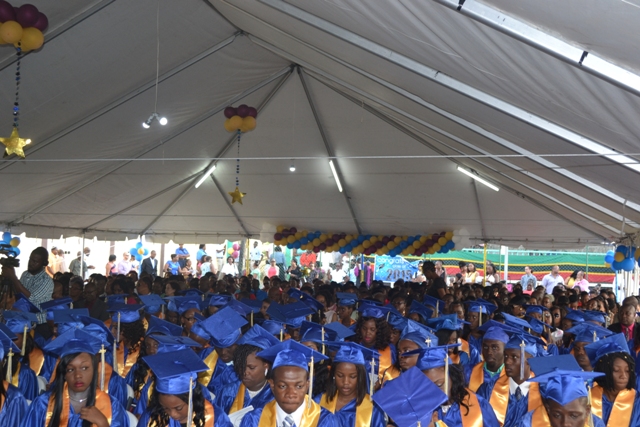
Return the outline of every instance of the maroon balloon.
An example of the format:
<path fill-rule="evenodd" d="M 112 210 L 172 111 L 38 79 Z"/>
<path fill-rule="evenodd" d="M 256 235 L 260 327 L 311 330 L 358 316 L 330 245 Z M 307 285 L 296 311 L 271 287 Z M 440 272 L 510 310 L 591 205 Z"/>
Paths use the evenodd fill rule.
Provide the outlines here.
<path fill-rule="evenodd" d="M 15 21 L 16 18 L 14 8 L 8 2 L 4 1 L 0 1 L 0 22 Z"/>
<path fill-rule="evenodd" d="M 236 115 L 237 115 L 237 109 L 231 106 L 224 108 L 224 115 L 226 118 L 230 118 Z"/>
<path fill-rule="evenodd" d="M 427 247 L 427 251 L 432 245 L 433 247 L 434 242 L 432 240 L 429 240 L 425 241 L 425 242 L 423 246 L 426 246 Z"/>
<path fill-rule="evenodd" d="M 240 117 L 244 118 L 247 117 L 249 108 L 246 104 L 241 104 L 237 109 L 237 113 Z"/>
<path fill-rule="evenodd" d="M 48 28 L 48 19 L 44 13 L 40 12 L 38 14 L 38 18 L 36 22 L 33 26 L 43 32 Z"/>
<path fill-rule="evenodd" d="M 340 236 L 337 234 L 333 234 L 331 237 L 332 240 L 336 241 L 336 242 L 340 240 Z"/>
<path fill-rule="evenodd" d="M 375 247 L 378 249 L 381 249 L 384 245 L 382 241 L 378 241 L 375 243 Z"/>
<path fill-rule="evenodd" d="M 291 227 L 289 230 L 290 234 L 294 234 L 297 233 L 297 228 L 295 227 Z"/>
<path fill-rule="evenodd" d="M 390 240 L 389 238 L 390 237 L 384 236 L 382 240 L 382 242 L 384 245 L 388 244 Z"/>
<path fill-rule="evenodd" d="M 21 24 L 23 28 L 32 27 L 38 20 L 39 16 L 39 12 L 36 6 L 29 4 L 25 4 L 20 6 L 16 16 L 17 22 Z"/>
<path fill-rule="evenodd" d="M 257 113 L 258 115 L 257 109 L 253 107 L 249 107 L 248 110 L 247 116 L 254 117 L 252 118 L 257 118 Z"/>
<path fill-rule="evenodd" d="M 314 247 L 313 250 L 314 253 L 319 253 L 321 251 L 320 247 Z"/>
<path fill-rule="evenodd" d="M 282 239 L 282 237 L 283 237 L 281 233 L 275 233 L 274 236 L 274 240 L 278 241 Z"/>
<path fill-rule="evenodd" d="M 328 247 L 333 245 L 334 244 L 334 240 L 332 239 L 328 239 L 324 242 Z"/>
<path fill-rule="evenodd" d="M 322 251 L 326 250 L 327 246 L 326 243 L 322 243 L 319 245 L 319 249 Z"/>
<path fill-rule="evenodd" d="M 283 234 L 281 235 L 285 238 L 289 236 L 290 234 L 288 230 L 286 229 L 284 229 L 281 234 Z"/>

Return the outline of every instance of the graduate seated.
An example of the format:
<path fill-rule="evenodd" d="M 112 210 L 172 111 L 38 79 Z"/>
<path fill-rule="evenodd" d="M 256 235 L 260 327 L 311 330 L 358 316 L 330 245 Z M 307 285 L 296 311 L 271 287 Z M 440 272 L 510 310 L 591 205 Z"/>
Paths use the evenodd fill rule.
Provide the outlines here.
<path fill-rule="evenodd" d="M 17 388 L 3 379 L 0 383 L 0 426 L 7 427 L 16 427 L 20 425 L 28 409 L 28 405 L 27 401 Z M 18 355 L 20 350 L 14 343 L 11 336 L 9 336 L 0 329 L 0 361 L 4 364 L 8 363 L 7 357 L 10 353 Z"/>
<path fill-rule="evenodd" d="M 34 348 L 34 342 L 31 337 L 30 332 L 37 321 L 35 314 L 26 312 L 10 311 L 5 311 L 4 314 L 7 328 L 16 335 L 15 344 L 20 349 L 12 358 L 10 367 L 6 366 L 5 371 L 10 368 L 11 372 L 10 381 L 12 385 L 16 386 L 27 400 L 31 401 L 39 395 L 39 388 L 36 373 L 29 366 L 29 356 Z M 10 379 L 6 375 L 5 378 Z"/>
<path fill-rule="evenodd" d="M 483 360 L 466 371 L 467 373 L 468 388 L 472 391 L 476 392 L 482 384 L 486 383 L 487 393 L 490 393 L 496 380 L 505 376 L 504 363 L 504 349 L 506 344 L 509 340 L 509 336 L 505 331 L 510 327 L 491 320 L 479 328 L 484 332 L 482 340 L 482 356 Z"/>

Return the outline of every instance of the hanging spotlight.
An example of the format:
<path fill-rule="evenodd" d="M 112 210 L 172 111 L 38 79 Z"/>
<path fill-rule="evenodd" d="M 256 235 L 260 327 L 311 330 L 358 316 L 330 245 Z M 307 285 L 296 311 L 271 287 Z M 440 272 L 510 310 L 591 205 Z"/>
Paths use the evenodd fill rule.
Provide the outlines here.
<path fill-rule="evenodd" d="M 292 159 L 292 162 L 289 168 L 289 169 L 291 172 L 295 172 L 296 168 L 294 163 Z"/>
<path fill-rule="evenodd" d="M 167 118 L 163 116 L 163 117 L 159 116 L 157 112 L 153 112 L 150 117 L 142 124 L 143 128 L 148 129 L 150 128 L 152 123 L 156 120 L 158 121 L 160 125 L 165 126 L 168 122 Z"/>

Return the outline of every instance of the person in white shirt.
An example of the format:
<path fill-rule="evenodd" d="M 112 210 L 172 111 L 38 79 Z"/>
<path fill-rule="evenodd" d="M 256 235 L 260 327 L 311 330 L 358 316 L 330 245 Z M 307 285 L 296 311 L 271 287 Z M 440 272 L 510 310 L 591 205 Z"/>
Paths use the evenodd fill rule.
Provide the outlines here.
<path fill-rule="evenodd" d="M 330 269 L 330 280 L 338 283 L 342 283 L 348 275 L 342 268 L 342 265 L 343 264 L 339 263 L 335 265 L 335 269 Z"/>
<path fill-rule="evenodd" d="M 132 269 L 132 265 L 130 261 L 129 260 L 130 256 L 129 252 L 124 252 L 123 255 L 123 259 L 118 263 L 117 270 L 117 274 L 121 274 L 125 275 L 129 273 Z"/>
<path fill-rule="evenodd" d="M 560 276 L 559 271 L 559 266 L 556 265 L 552 267 L 551 273 L 543 277 L 541 284 L 545 289 L 547 294 L 552 294 L 554 288 L 558 285 L 564 285 L 564 279 Z"/>
<path fill-rule="evenodd" d="M 234 261 L 234 257 L 230 256 L 228 257 L 227 258 L 227 263 L 225 263 L 221 270 L 222 276 L 231 275 L 235 277 L 239 275 L 237 266 Z"/>
<path fill-rule="evenodd" d="M 521 277 L 520 282 L 521 285 L 523 289 L 528 291 L 529 290 L 533 291 L 536 287 L 537 281 L 536 277 L 531 273 L 531 269 L 529 266 L 525 266 L 525 274 Z M 531 282 L 531 286 L 529 288 L 529 286 L 530 281 Z"/>
<path fill-rule="evenodd" d="M 257 262 L 258 266 L 262 260 L 263 256 L 261 249 L 259 245 L 258 241 L 255 241 L 253 246 L 254 247 L 250 249 L 250 259 L 252 263 Z"/>

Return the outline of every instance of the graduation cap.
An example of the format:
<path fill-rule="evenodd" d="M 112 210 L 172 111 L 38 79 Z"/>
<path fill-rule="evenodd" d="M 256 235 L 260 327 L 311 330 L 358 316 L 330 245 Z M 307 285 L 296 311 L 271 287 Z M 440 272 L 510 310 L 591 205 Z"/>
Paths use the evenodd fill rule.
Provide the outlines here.
<path fill-rule="evenodd" d="M 357 302 L 358 306 L 367 305 L 382 306 L 385 305 L 381 302 L 377 300 L 373 299 L 358 299 Z"/>
<path fill-rule="evenodd" d="M 532 317 L 528 319 L 528 322 L 532 331 L 538 334 L 542 334 L 545 330 L 545 328 L 547 328 L 553 331 L 556 329 L 548 324 L 537 319 Z"/>
<path fill-rule="evenodd" d="M 239 314 L 232 307 L 225 307 L 213 315 L 198 324 L 211 336 L 210 340 L 214 347 L 221 348 L 226 348 L 236 343 L 241 336 L 241 328 L 249 322 Z"/>
<path fill-rule="evenodd" d="M 539 356 L 538 345 L 543 344 L 540 339 L 524 332 L 513 333 L 509 341 L 505 345 L 505 350 L 510 349 L 520 349 L 520 370 L 521 380 L 524 380 L 524 366 L 526 359 L 525 352 L 534 357 Z"/>
<path fill-rule="evenodd" d="M 81 316 L 89 316 L 89 311 L 85 308 L 81 309 L 67 309 L 57 310 L 53 312 L 53 321 L 57 326 L 58 335 L 62 335 L 69 330 L 85 327 L 81 320 Z"/>
<path fill-rule="evenodd" d="M 524 306 L 526 314 L 529 315 L 533 313 L 536 313 L 542 315 L 544 311 L 549 311 L 547 307 L 540 305 L 526 305 Z"/>
<path fill-rule="evenodd" d="M 409 308 L 409 314 L 415 313 L 421 316 L 423 320 L 427 320 L 433 317 L 434 310 L 430 309 L 424 305 L 415 300 L 413 300 Z"/>
<path fill-rule="evenodd" d="M 584 322 L 570 328 L 565 332 L 575 335 L 574 342 L 586 342 L 591 343 L 614 334 L 613 332 L 607 329 L 592 323 Z"/>
<path fill-rule="evenodd" d="M 20 350 L 13 341 L 13 340 L 17 338 L 8 328 L 0 328 L 0 360 L 3 360 L 6 355 L 12 355 L 20 353 Z M 8 359 L 7 365 L 9 372 L 11 369 L 11 359 Z M 9 376 L 9 380 L 12 378 Z"/>
<path fill-rule="evenodd" d="M 333 330 L 337 335 L 337 340 L 343 340 L 351 336 L 355 335 L 355 332 L 350 329 L 346 327 L 341 323 L 337 321 L 324 325 L 326 330 Z"/>
<path fill-rule="evenodd" d="M 483 336 L 483 340 L 493 340 L 503 342 L 505 345 L 509 340 L 509 336 L 505 329 L 501 327 L 497 326 L 489 326 L 485 331 Z"/>
<path fill-rule="evenodd" d="M 460 346 L 460 342 L 455 344 L 441 345 L 434 347 L 429 347 L 411 351 L 404 353 L 405 355 L 418 354 L 418 360 L 416 363 L 416 367 L 422 371 L 437 368 L 444 366 L 444 389 L 446 390 L 446 394 L 449 395 L 449 365 L 451 362 L 449 356 L 449 349 Z"/>
<path fill-rule="evenodd" d="M 303 321 L 301 325 L 300 332 L 301 337 L 300 342 L 304 342 L 308 341 L 324 345 L 328 341 L 335 341 L 338 337 L 338 333 L 331 329 L 328 329 L 323 326 L 313 322 Z M 322 352 L 324 355 L 324 350 Z"/>
<path fill-rule="evenodd" d="M 3 313 L 7 327 L 16 335 L 23 334 L 22 348 L 20 353 L 23 357 L 25 353 L 28 332 L 32 329 L 33 324 L 37 322 L 37 317 L 34 313 L 19 311 L 13 311 L 5 310 Z"/>
<path fill-rule="evenodd" d="M 437 298 L 432 297 L 428 295 L 424 295 L 426 296 L 423 299 L 423 304 L 426 306 L 434 309 L 436 316 L 438 316 L 441 310 L 445 305 L 444 301 Z"/>
<path fill-rule="evenodd" d="M 279 336 L 281 342 L 284 338 L 284 332 L 287 326 L 283 322 L 275 320 L 265 320 L 261 325 L 266 331 L 275 336 Z"/>
<path fill-rule="evenodd" d="M 16 300 L 14 303 L 12 308 L 16 309 L 23 312 L 34 313 L 40 313 L 42 310 L 35 306 L 25 295 L 21 293 L 16 293 Z"/>
<path fill-rule="evenodd" d="M 573 323 L 578 322 L 584 322 L 585 320 L 584 312 L 577 310 L 571 310 L 566 314 L 564 318 L 572 321 Z"/>
<path fill-rule="evenodd" d="M 155 294 L 150 294 L 148 295 L 143 295 L 139 297 L 143 304 L 145 312 L 149 314 L 154 314 L 159 312 L 162 310 L 162 306 L 167 303 L 159 296 Z"/>
<path fill-rule="evenodd" d="M 312 349 L 292 340 L 288 340 L 260 352 L 255 355 L 272 363 L 272 371 L 281 366 L 292 366 L 301 368 L 309 372 L 310 379 L 309 396 L 309 404 L 310 406 L 313 394 L 313 386 L 314 364 L 323 360 L 327 360 L 328 357 Z"/>
<path fill-rule="evenodd" d="M 401 331 L 406 327 L 408 319 L 402 316 L 399 316 L 393 313 L 390 313 L 388 320 L 389 325 L 394 329 Z"/>
<path fill-rule="evenodd" d="M 296 288 L 289 288 L 288 293 L 289 296 L 297 299 L 302 302 L 309 307 L 315 312 L 320 311 L 324 309 L 324 305 L 310 295 Z"/>
<path fill-rule="evenodd" d="M 210 299 L 209 300 L 208 306 L 221 307 L 227 305 L 232 298 L 230 295 L 212 295 Z"/>
<path fill-rule="evenodd" d="M 469 322 L 461 321 L 455 313 L 451 314 L 443 315 L 439 317 L 427 320 L 427 325 L 432 328 L 439 331 L 444 329 L 449 330 L 459 330 L 463 328 L 464 324 Z"/>
<path fill-rule="evenodd" d="M 594 368 L 599 359 L 608 354 L 620 352 L 630 354 L 629 348 L 625 337 L 623 333 L 619 333 L 607 337 L 592 343 L 584 347 L 591 364 Z"/>
<path fill-rule="evenodd" d="M 346 292 L 338 292 L 337 294 L 336 292 L 337 302 L 337 306 L 355 306 L 358 300 L 357 296 L 355 294 Z"/>
<path fill-rule="evenodd" d="M 183 332 L 183 328 L 170 322 L 166 321 L 155 316 L 150 316 L 148 322 L 148 327 L 145 336 L 153 334 L 160 334 L 176 336 L 180 336 Z"/>
<path fill-rule="evenodd" d="M 197 348 L 202 347 L 198 343 L 190 338 L 184 336 L 162 335 L 156 335 L 151 338 L 158 342 L 158 353 L 167 353 L 192 348 Z"/>
<path fill-rule="evenodd" d="M 558 355 L 553 357 L 553 363 L 549 363 L 549 357 L 537 357 L 529 359 L 530 370 L 535 373 L 536 376 L 540 376 L 552 372 L 557 369 L 567 371 L 580 371 L 582 369 L 577 362 L 574 356 L 568 354 L 564 355 Z"/>
<path fill-rule="evenodd" d="M 114 313 L 112 317 L 112 323 L 132 323 L 140 319 L 140 315 L 139 311 L 144 305 L 134 304 L 114 303 L 109 305 L 108 310 L 109 312 Z"/>
<path fill-rule="evenodd" d="M 123 294 L 115 294 L 113 295 L 108 295 L 106 301 L 109 306 L 113 304 L 126 304 L 127 299 L 129 295 Z"/>
<path fill-rule="evenodd" d="M 40 304 L 41 311 L 46 312 L 46 321 L 53 321 L 53 311 L 60 310 L 69 309 L 70 304 L 72 303 L 72 299 L 69 297 L 63 297 L 63 298 L 52 300 Z"/>
<path fill-rule="evenodd" d="M 596 322 L 602 324 L 606 323 L 605 322 L 605 314 L 599 311 L 587 310 L 583 312 L 584 320 L 587 322 Z"/>
<path fill-rule="evenodd" d="M 540 387 L 540 391 L 543 398 L 552 400 L 560 405 L 564 406 L 577 399 L 584 397 L 589 397 L 589 392 L 584 382 L 602 376 L 601 372 L 585 372 L 574 367 L 568 370 L 556 368 L 556 357 L 546 357 L 536 363 L 537 368 L 547 373 L 540 375 L 536 374 L 536 376 L 528 381 L 540 383 L 544 387 Z"/>
<path fill-rule="evenodd" d="M 478 331 L 486 333 L 491 327 L 497 327 L 503 330 L 508 333 L 515 332 L 520 332 L 523 330 L 520 328 L 516 328 L 512 326 L 491 319 L 486 322 L 482 325 L 478 327 Z"/>
<path fill-rule="evenodd" d="M 505 324 L 512 327 L 512 328 L 519 329 L 528 329 L 531 327 L 529 323 L 523 319 L 514 316 L 507 313 L 502 313 L 505 319 Z"/>
<path fill-rule="evenodd" d="M 371 304 L 361 304 L 358 309 L 361 316 L 367 318 L 382 318 L 386 319 L 392 311 L 398 311 L 392 306 L 379 306 Z"/>
<path fill-rule="evenodd" d="M 239 314 L 243 316 L 247 316 L 254 312 L 254 308 L 251 306 L 249 306 L 239 301 L 234 298 L 231 298 L 228 302 L 227 306 L 231 308 Z"/>
<path fill-rule="evenodd" d="M 463 302 L 468 306 L 468 313 L 476 313 L 489 315 L 493 313 L 497 309 L 496 305 L 483 299 L 479 298 L 474 301 L 467 301 Z M 480 315 L 478 319 L 480 326 L 482 323 L 482 316 Z"/>
<path fill-rule="evenodd" d="M 60 358 L 70 354 L 81 353 L 87 353 L 91 355 L 97 354 L 102 349 L 102 342 L 96 337 L 80 329 L 72 329 L 59 336 L 54 340 L 48 343 L 44 348 L 45 351 L 55 354 Z"/>
<path fill-rule="evenodd" d="M 202 309 L 202 300 L 200 296 L 193 296 L 189 296 L 175 297 L 173 300 L 179 314 L 183 314 L 187 311 L 191 309 L 195 309 L 199 311 Z"/>
<path fill-rule="evenodd" d="M 160 393 L 174 395 L 189 394 L 188 401 L 187 427 L 191 427 L 193 422 L 193 390 L 197 385 L 197 374 L 208 370 L 207 365 L 191 350 L 184 350 L 144 357 L 143 359 L 149 366 L 156 376 L 155 385 L 156 390 Z"/>
<path fill-rule="evenodd" d="M 394 380 L 389 382 L 372 397 L 374 401 L 398 426 L 407 427 L 425 427 L 431 424 L 433 412 L 449 399 L 446 395 L 416 367 L 412 367 Z"/>
<path fill-rule="evenodd" d="M 428 328 L 423 325 L 419 323 L 409 319 L 406 326 L 403 330 L 401 335 L 399 341 L 404 340 L 408 340 L 413 342 L 421 348 L 425 348 L 437 345 L 438 341 L 438 338 L 428 330 Z"/>
<path fill-rule="evenodd" d="M 192 297 L 196 297 L 202 300 L 203 300 L 205 293 L 199 289 L 195 288 L 192 288 L 179 292 L 179 295 Z"/>
<path fill-rule="evenodd" d="M 256 346 L 264 350 L 276 345 L 277 345 L 281 342 L 273 336 L 275 335 L 272 334 L 259 325 L 255 325 L 245 333 L 236 344 L 240 345 L 245 344 Z"/>
<path fill-rule="evenodd" d="M 379 361 L 380 353 L 375 349 L 370 349 L 356 343 L 350 342 L 331 342 L 326 344 L 331 348 L 338 349 L 333 359 L 333 363 L 350 363 L 364 366 L 369 373 L 368 383 L 369 387 L 369 396 L 373 396 L 375 381 L 377 378 L 377 369 L 379 366 Z"/>

